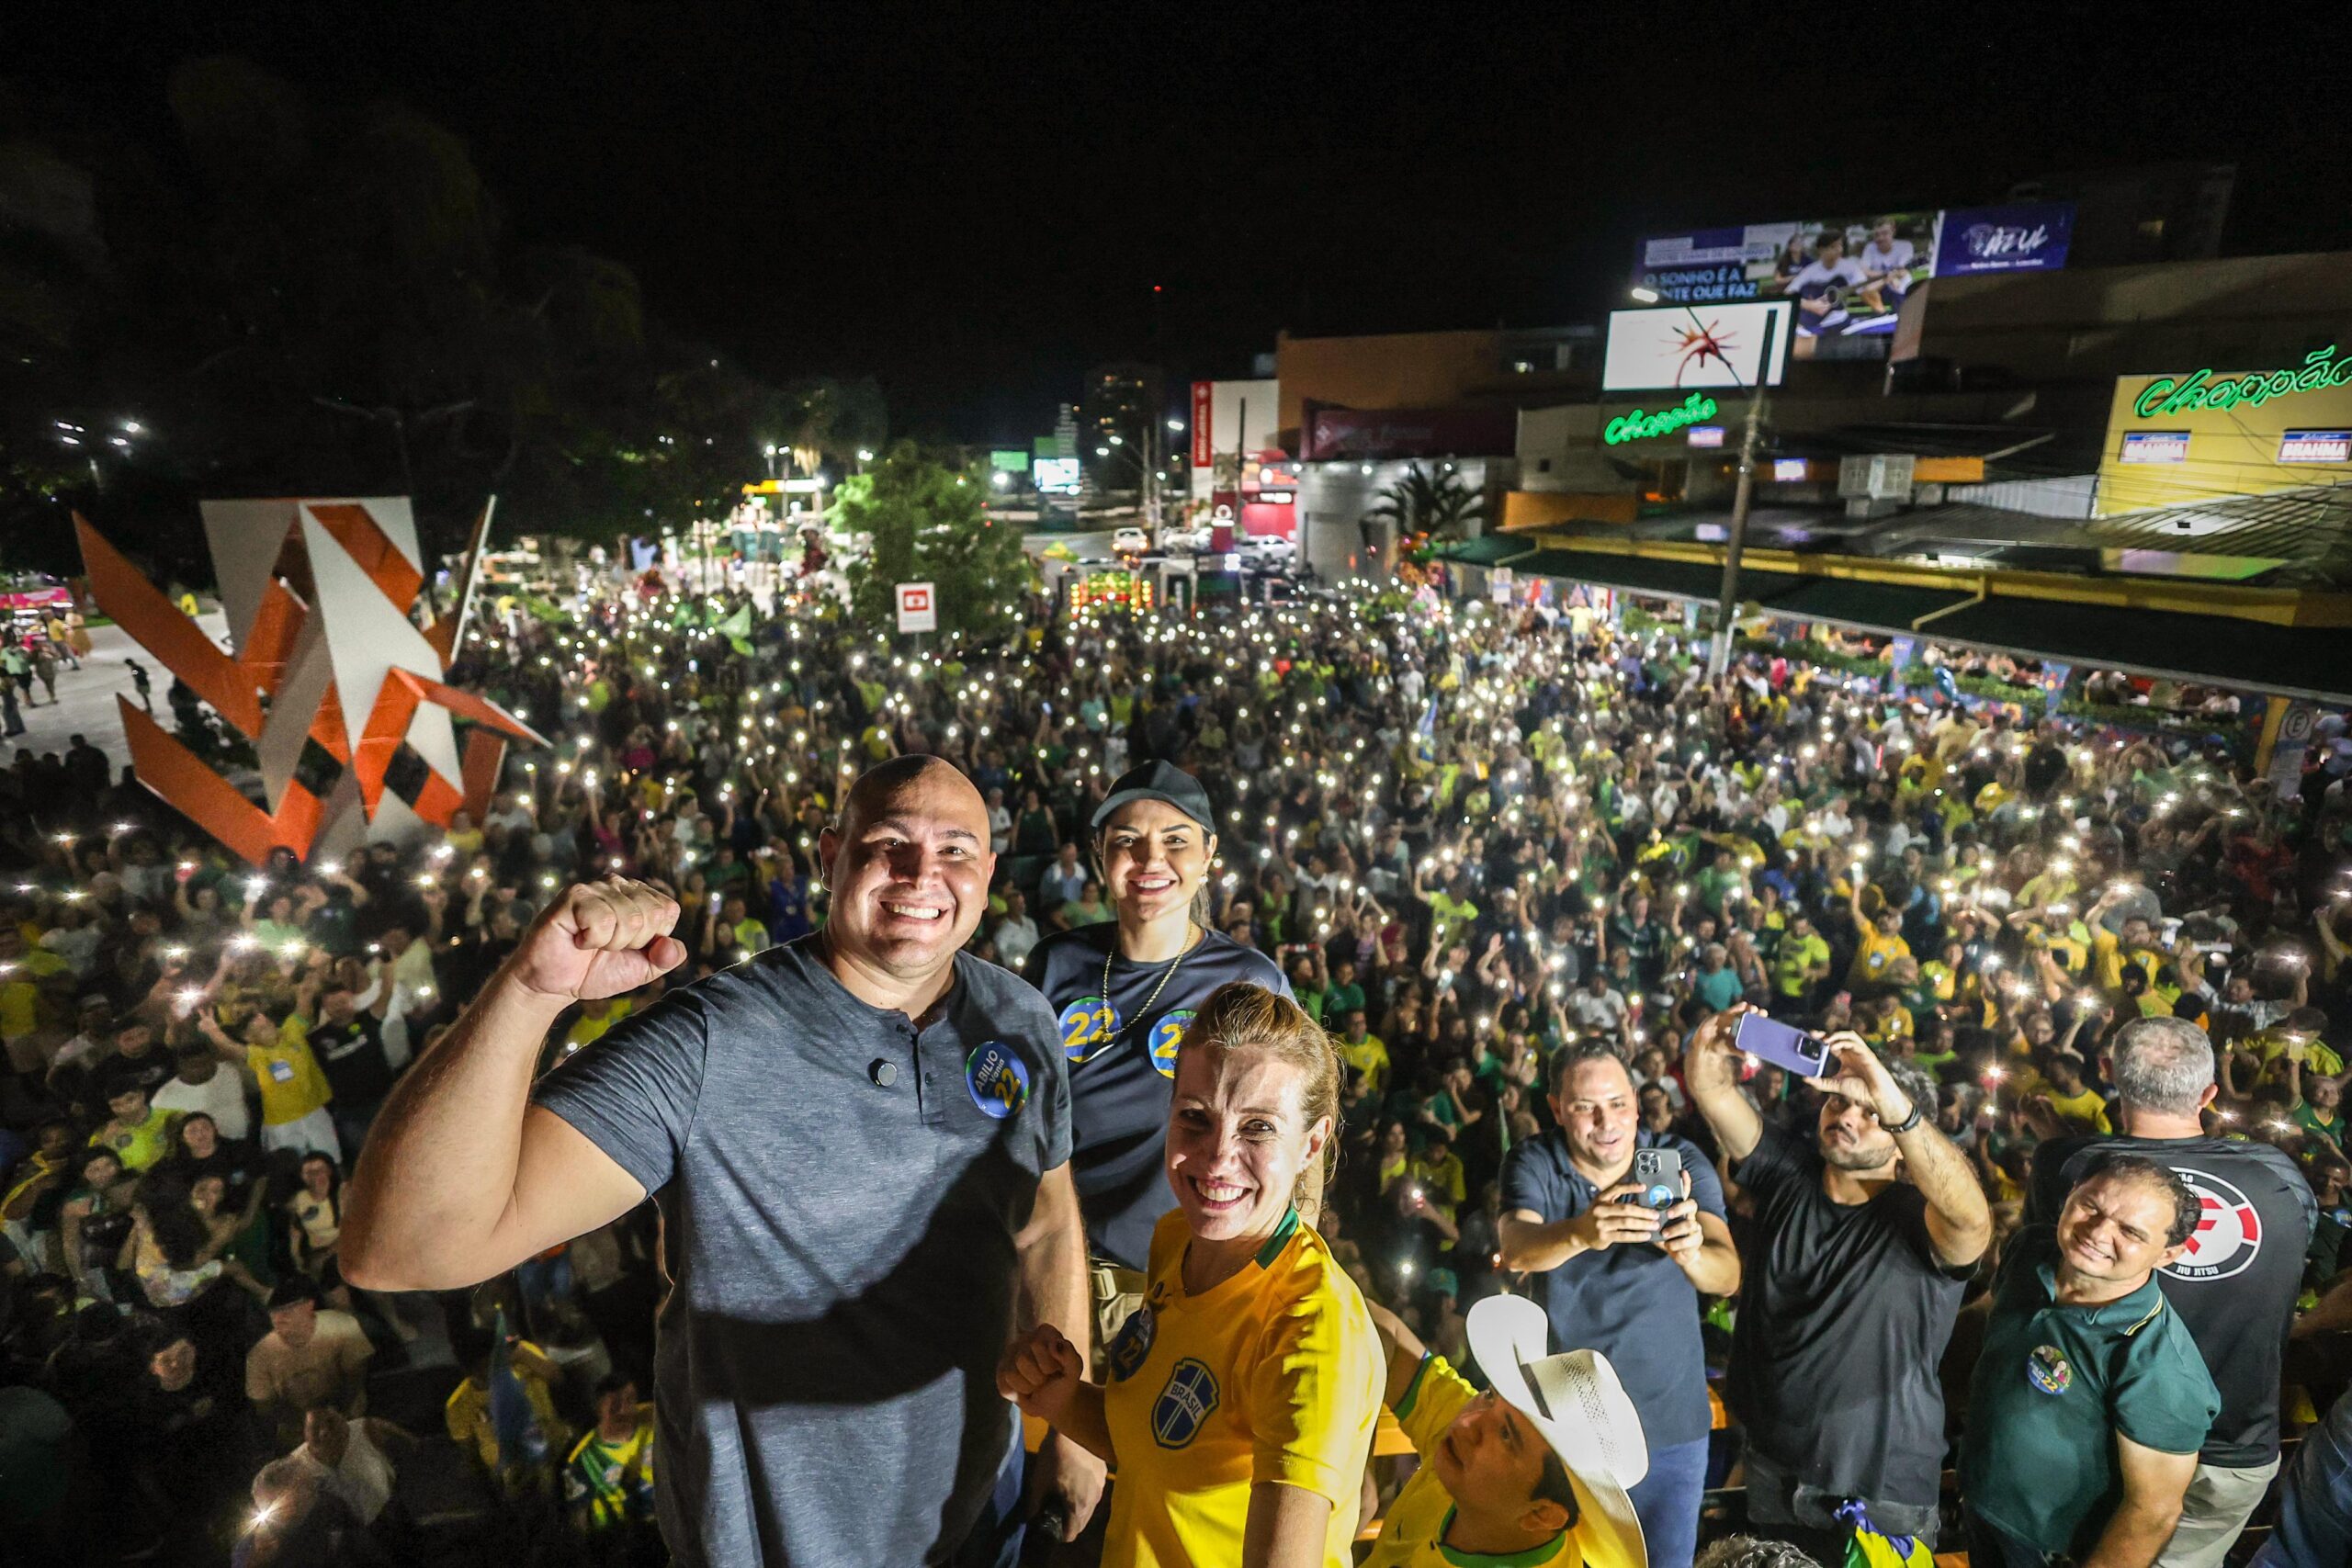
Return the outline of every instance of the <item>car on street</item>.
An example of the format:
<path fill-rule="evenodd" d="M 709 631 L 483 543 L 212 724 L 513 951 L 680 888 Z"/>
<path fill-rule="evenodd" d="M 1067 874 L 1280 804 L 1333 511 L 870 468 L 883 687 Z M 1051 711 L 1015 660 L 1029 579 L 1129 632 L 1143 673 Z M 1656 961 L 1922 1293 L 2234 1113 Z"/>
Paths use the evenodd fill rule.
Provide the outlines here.
<path fill-rule="evenodd" d="M 1295 558 L 1295 546 L 1291 538 L 1278 535 L 1255 535 L 1236 539 L 1236 550 L 1247 564 L 1263 570 L 1280 567 L 1287 564 Z"/>
<path fill-rule="evenodd" d="M 1115 529 L 1112 540 L 1112 548 L 1114 555 L 1141 555 L 1148 552 L 1152 547 L 1147 531 L 1140 527 L 1129 525 Z"/>

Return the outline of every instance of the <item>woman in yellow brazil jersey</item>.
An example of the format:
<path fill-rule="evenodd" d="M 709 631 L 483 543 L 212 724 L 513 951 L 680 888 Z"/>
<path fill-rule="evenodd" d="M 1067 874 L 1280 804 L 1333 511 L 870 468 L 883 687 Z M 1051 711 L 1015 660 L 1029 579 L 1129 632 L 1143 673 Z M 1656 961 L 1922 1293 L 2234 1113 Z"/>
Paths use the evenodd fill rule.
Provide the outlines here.
<path fill-rule="evenodd" d="M 1103 1568 L 1349 1568 L 1359 1493 L 1383 1389 L 1379 1345 L 1363 1298 L 1297 1210 L 1318 1185 L 1337 1117 L 1338 1064 L 1326 1034 L 1294 1003 L 1250 982 L 1232 982 L 1211 994 L 1178 1047 L 1163 1167 L 1179 1207 L 1161 1218 L 1152 1236 L 1146 1298 L 1107 1349 L 1108 1385 L 1085 1382 L 1083 1353 L 1050 1325 L 1040 1326 L 1009 1350 L 999 1379 L 1003 1393 L 1113 1464 L 1116 1475 Z"/>

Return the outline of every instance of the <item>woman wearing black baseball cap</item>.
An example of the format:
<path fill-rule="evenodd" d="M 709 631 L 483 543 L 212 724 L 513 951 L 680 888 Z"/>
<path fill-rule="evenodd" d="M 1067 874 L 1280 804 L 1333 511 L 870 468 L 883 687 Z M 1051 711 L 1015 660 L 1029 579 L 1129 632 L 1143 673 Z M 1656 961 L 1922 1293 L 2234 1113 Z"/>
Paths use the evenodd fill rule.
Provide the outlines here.
<path fill-rule="evenodd" d="M 1292 990 L 1279 965 L 1264 954 L 1205 926 L 1205 896 L 1218 844 L 1210 801 L 1197 780 L 1170 763 L 1154 761 L 1123 774 L 1091 817 L 1092 855 L 1116 920 L 1057 933 L 1034 949 L 1025 971 L 1058 1015 L 1069 1077 L 1073 1136 L 1071 1164 L 1093 1256 L 1097 1307 L 1114 1332 L 1140 1296 L 1154 1224 L 1174 1203 L 1160 1169 L 1178 1040 L 1210 994 L 1229 981 L 1249 980 L 1289 998 Z"/>

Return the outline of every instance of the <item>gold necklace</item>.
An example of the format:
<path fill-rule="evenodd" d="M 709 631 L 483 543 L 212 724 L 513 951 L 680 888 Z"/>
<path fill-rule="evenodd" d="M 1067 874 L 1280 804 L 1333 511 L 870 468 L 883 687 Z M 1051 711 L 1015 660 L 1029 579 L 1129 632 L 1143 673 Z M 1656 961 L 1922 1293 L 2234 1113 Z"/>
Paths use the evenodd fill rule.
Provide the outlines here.
<path fill-rule="evenodd" d="M 1186 942 L 1138 1010 L 1136 1017 L 1146 1016 L 1184 959 L 1205 934 L 1188 918 Z M 1101 995 L 1105 1009 L 1112 1009 L 1110 976 L 1113 956 L 1118 953 L 1118 941 L 1114 929 L 1114 941 L 1106 951 L 1102 979 Z M 1115 1043 L 1134 1021 L 1128 1020 L 1114 1032 L 1108 1043 Z"/>

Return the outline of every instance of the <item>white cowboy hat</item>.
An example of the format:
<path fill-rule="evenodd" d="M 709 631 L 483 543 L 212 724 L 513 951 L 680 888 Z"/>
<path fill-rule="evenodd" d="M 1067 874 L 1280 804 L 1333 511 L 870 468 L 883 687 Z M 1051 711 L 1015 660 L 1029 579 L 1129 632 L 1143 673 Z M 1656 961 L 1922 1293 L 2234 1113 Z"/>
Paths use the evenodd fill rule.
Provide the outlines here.
<path fill-rule="evenodd" d="M 1472 1355 L 1498 1395 L 1533 1424 L 1566 1468 L 1581 1508 L 1577 1529 L 1593 1546 L 1605 1542 L 1615 1550 L 1586 1552 L 1589 1558 L 1644 1564 L 1647 1555 L 1641 1527 L 1627 1491 L 1648 1472 L 1646 1443 L 1637 1412 L 1607 1358 L 1593 1349 L 1548 1354 L 1549 1320 L 1544 1309 L 1523 1296 L 1494 1295 L 1476 1303 L 1467 1315 L 1467 1336 Z"/>

